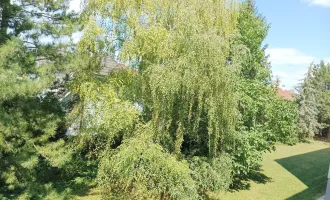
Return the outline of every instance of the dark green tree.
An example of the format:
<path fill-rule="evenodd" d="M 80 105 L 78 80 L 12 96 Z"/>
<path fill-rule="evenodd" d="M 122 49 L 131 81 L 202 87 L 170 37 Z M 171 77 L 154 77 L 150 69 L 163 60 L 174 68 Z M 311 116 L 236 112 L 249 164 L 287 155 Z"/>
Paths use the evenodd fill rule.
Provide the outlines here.
<path fill-rule="evenodd" d="M 246 60 L 242 64 L 241 72 L 243 77 L 247 79 L 258 80 L 264 82 L 265 84 L 269 84 L 271 80 L 271 75 L 270 64 L 267 59 L 268 57 L 265 52 L 267 45 L 262 45 L 268 33 L 270 27 L 266 20 L 258 11 L 255 4 L 254 0 L 249 0 L 244 2 L 240 6 L 240 10 L 238 19 L 238 23 L 237 27 L 240 35 L 236 42 L 243 44 L 247 48 L 248 56 Z"/>
<path fill-rule="evenodd" d="M 318 122 L 319 109 L 317 98 L 317 88 L 315 84 L 316 83 L 314 78 L 315 78 L 313 74 L 313 65 L 315 64 L 311 64 L 309 68 L 305 78 L 304 78 L 303 82 L 298 89 L 299 93 L 297 100 L 299 103 L 299 119 L 300 135 L 300 139 L 309 138 L 310 138 L 318 134 L 320 126 Z"/>
<path fill-rule="evenodd" d="M 0 189 L 0 198 L 42 199 L 49 195 L 53 195 L 53 198 L 59 198 L 61 192 L 65 193 L 69 191 L 54 192 L 52 181 L 57 179 L 60 170 L 72 156 L 65 143 L 64 136 L 65 131 L 64 126 L 65 113 L 59 100 L 52 92 L 46 89 L 51 89 L 55 80 L 55 74 L 64 70 L 66 61 L 70 58 L 71 47 L 69 39 L 76 28 L 75 23 L 76 14 L 68 12 L 68 1 L 64 0 L 56 1 L 30 0 L 16 1 L 5 0 L 0 2 L 0 85 L 0 160 Z"/>
<path fill-rule="evenodd" d="M 319 124 L 320 124 L 320 132 L 321 134 L 330 138 L 330 105 L 330 99 L 329 101 L 330 93 L 330 65 L 325 63 L 321 60 L 320 64 L 314 65 L 313 70 L 313 84 L 315 88 L 315 95 L 318 112 L 318 116 L 317 116 Z"/>
<path fill-rule="evenodd" d="M 236 169 L 236 174 L 241 178 L 248 175 L 250 171 L 257 169 L 262 158 L 263 153 L 274 149 L 275 142 L 294 143 L 297 139 L 296 129 L 297 109 L 294 103 L 280 99 L 277 94 L 277 86 L 271 85 L 271 72 L 268 57 L 265 52 L 267 46 L 262 44 L 267 35 L 269 27 L 264 17 L 259 14 L 254 1 L 250 0 L 242 3 L 239 8 L 239 15 L 237 28 L 239 32 L 239 36 L 232 42 L 236 45 L 241 46 L 241 50 L 246 52 L 245 56 L 240 56 L 241 64 L 239 82 L 236 88 L 239 95 L 238 108 L 240 115 L 240 121 L 236 126 L 237 133 L 235 138 L 236 144 L 230 151 L 234 158 Z"/>

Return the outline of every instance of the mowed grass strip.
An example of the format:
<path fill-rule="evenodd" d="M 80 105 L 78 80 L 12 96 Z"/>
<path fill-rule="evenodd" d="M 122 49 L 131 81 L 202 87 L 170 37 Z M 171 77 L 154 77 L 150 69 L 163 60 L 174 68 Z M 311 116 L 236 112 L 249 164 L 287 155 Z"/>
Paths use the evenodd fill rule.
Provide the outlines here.
<path fill-rule="evenodd" d="M 293 200 L 311 200 L 316 199 L 324 194 L 326 186 L 328 172 L 330 161 L 330 144 L 322 141 L 313 141 L 310 143 L 302 143 L 294 146 L 278 145 L 276 151 L 265 155 L 262 164 L 261 170 L 262 176 L 266 178 L 264 182 L 260 181 L 249 181 L 245 184 L 250 184 L 248 189 L 224 193 L 214 194 L 213 198 L 217 199 L 232 200 L 280 200 L 284 199 Z"/>

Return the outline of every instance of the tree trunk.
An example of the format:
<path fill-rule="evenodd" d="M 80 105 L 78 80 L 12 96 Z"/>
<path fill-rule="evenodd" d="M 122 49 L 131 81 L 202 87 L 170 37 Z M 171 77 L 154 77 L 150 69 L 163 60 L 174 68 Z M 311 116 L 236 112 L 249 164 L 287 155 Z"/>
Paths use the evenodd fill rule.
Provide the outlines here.
<path fill-rule="evenodd" d="M 1 0 L 0 4 L 1 12 L 1 16 L 0 33 L 0 44 L 3 44 L 8 38 L 7 32 L 9 24 L 10 14 L 10 0 Z"/>
<path fill-rule="evenodd" d="M 327 136 L 327 140 L 330 141 L 330 126 L 328 129 Z"/>

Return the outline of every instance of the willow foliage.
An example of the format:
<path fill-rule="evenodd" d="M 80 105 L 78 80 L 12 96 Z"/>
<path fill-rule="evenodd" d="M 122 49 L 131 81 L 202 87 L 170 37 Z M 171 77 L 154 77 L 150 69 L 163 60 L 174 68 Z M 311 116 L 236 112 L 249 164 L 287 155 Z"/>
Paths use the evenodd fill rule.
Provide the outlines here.
<path fill-rule="evenodd" d="M 88 48 L 95 55 L 110 53 L 137 71 L 129 90 L 130 95 L 120 95 L 119 98 L 127 98 L 143 105 L 143 119 L 151 125 L 141 136 L 117 129 L 124 124 L 136 123 L 122 117 L 120 124 L 110 124 L 114 127 L 104 127 L 104 134 L 108 136 L 114 131 L 124 135 L 118 146 L 105 145 L 104 156 L 100 158 L 99 178 L 104 191 L 110 190 L 118 198 L 122 198 L 126 195 L 137 195 L 136 198 L 187 199 L 194 199 L 210 190 L 227 189 L 230 183 L 232 162 L 230 158 L 224 154 L 225 147 L 230 145 L 235 131 L 237 115 L 236 94 L 234 88 L 237 82 L 237 75 L 241 48 L 237 45 L 233 45 L 233 40 L 236 36 L 236 31 L 238 12 L 235 2 L 226 0 L 160 1 L 154 0 L 136 1 L 89 1 L 84 17 L 89 21 L 85 30 L 85 35 L 80 43 L 80 49 Z M 90 95 L 97 89 L 97 97 L 103 92 L 110 92 L 105 85 L 83 92 Z M 97 98 L 92 105 L 114 100 L 112 96 L 103 100 Z M 118 121 L 100 117 L 107 123 Z M 92 28 L 97 24 L 104 30 Z M 213 176 L 223 172 L 225 176 Z M 112 110 L 103 117 L 111 116 Z M 93 120 L 86 120 L 94 125 Z M 97 125 L 95 131 L 102 127 Z M 214 177 L 211 179 L 203 180 L 207 177 Z M 93 96 L 85 99 L 95 99 Z M 107 108 L 100 111 L 105 113 Z"/>
<path fill-rule="evenodd" d="M 99 180 L 102 187 L 104 195 L 107 199 L 197 199 L 198 195 L 194 181 L 190 175 L 192 172 L 186 162 L 178 162 L 175 156 L 168 153 L 159 145 L 154 143 L 152 138 L 153 130 L 146 126 L 139 127 L 135 133 L 135 137 L 123 141 L 123 144 L 115 151 L 119 151 L 115 155 L 111 156 L 113 153 L 105 151 L 101 163 L 99 173 Z"/>
<path fill-rule="evenodd" d="M 75 107 L 71 114 L 71 118 L 73 118 L 73 126 L 79 131 L 79 135 L 74 139 L 79 143 L 78 148 L 86 148 L 97 155 L 109 145 L 115 144 L 118 137 L 123 137 L 123 132 L 129 132 L 132 128 L 132 126 L 137 119 L 138 115 L 138 110 L 131 104 L 129 102 L 120 100 L 112 84 L 106 83 L 100 84 L 102 83 L 96 81 L 94 82 L 86 82 L 82 83 L 77 91 L 81 99 L 79 103 Z"/>
<path fill-rule="evenodd" d="M 193 199 L 202 198 L 210 191 L 223 190 L 228 189 L 234 175 L 248 173 L 257 166 L 263 152 L 272 148 L 278 137 L 272 135 L 272 131 L 284 138 L 290 136 L 294 115 L 286 125 L 285 116 L 277 107 L 282 105 L 280 101 L 272 101 L 266 105 L 267 100 L 277 98 L 275 91 L 269 84 L 271 75 L 262 42 L 268 31 L 268 24 L 248 4 L 229 0 L 165 0 L 161 1 L 157 0 L 96 0 L 89 1 L 83 13 L 86 24 L 83 37 L 79 45 L 80 52 L 88 52 L 91 57 L 113 56 L 117 60 L 128 65 L 133 72 L 122 76 L 118 73 L 111 73 L 106 79 L 96 78 L 95 73 L 99 68 L 87 68 L 81 72 L 83 79 L 77 78 L 75 91 L 80 97 L 79 102 L 76 106 L 78 115 L 82 113 L 80 122 L 84 122 L 79 132 L 90 136 L 91 140 L 81 140 L 81 144 L 87 144 L 94 147 L 102 144 L 102 148 L 95 148 L 99 159 L 98 179 L 105 198 L 110 199 Z M 143 107 L 141 113 L 137 113 L 133 106 L 135 102 Z M 88 116 L 84 110 L 91 107 L 94 112 Z M 285 120 L 275 127 L 277 117 Z M 123 112 L 116 110 L 117 105 L 123 108 Z M 117 86 L 114 80 L 119 81 Z"/>
<path fill-rule="evenodd" d="M 207 135 L 208 140 L 207 147 L 209 157 L 216 157 L 221 149 L 221 142 L 234 132 L 236 113 L 235 94 L 233 90 L 235 83 L 235 71 L 234 60 L 231 64 L 227 61 L 231 40 L 235 33 L 235 28 L 237 21 L 237 13 L 234 2 L 221 0 L 215 1 L 160 1 L 150 0 L 148 1 L 96 1 L 90 2 L 89 7 L 108 21 L 113 26 L 107 31 L 118 39 L 123 34 L 125 38 L 120 51 L 120 58 L 138 68 L 142 75 L 142 92 L 140 97 L 144 105 L 151 105 L 152 118 L 159 142 L 167 145 L 169 150 L 179 153 L 181 144 L 185 135 L 191 137 L 198 142 Z M 203 133 L 199 132 L 201 120 L 206 120 L 207 126 Z M 117 44 L 115 39 L 110 45 Z M 122 30 L 124 24 L 126 28 Z"/>

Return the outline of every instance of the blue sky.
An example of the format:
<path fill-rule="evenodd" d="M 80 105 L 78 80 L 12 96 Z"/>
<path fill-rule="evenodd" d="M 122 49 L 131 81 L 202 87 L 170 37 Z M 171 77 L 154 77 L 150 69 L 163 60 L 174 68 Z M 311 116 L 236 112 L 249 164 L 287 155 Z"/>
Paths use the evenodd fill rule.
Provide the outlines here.
<path fill-rule="evenodd" d="M 272 64 L 273 75 L 279 77 L 284 88 L 289 89 L 293 89 L 304 76 L 310 63 L 314 61 L 316 63 L 323 59 L 330 63 L 330 0 L 256 0 L 259 13 L 266 17 L 267 21 L 271 26 L 269 33 L 264 43 L 269 45 L 267 52 L 270 56 L 270 60 Z"/>

